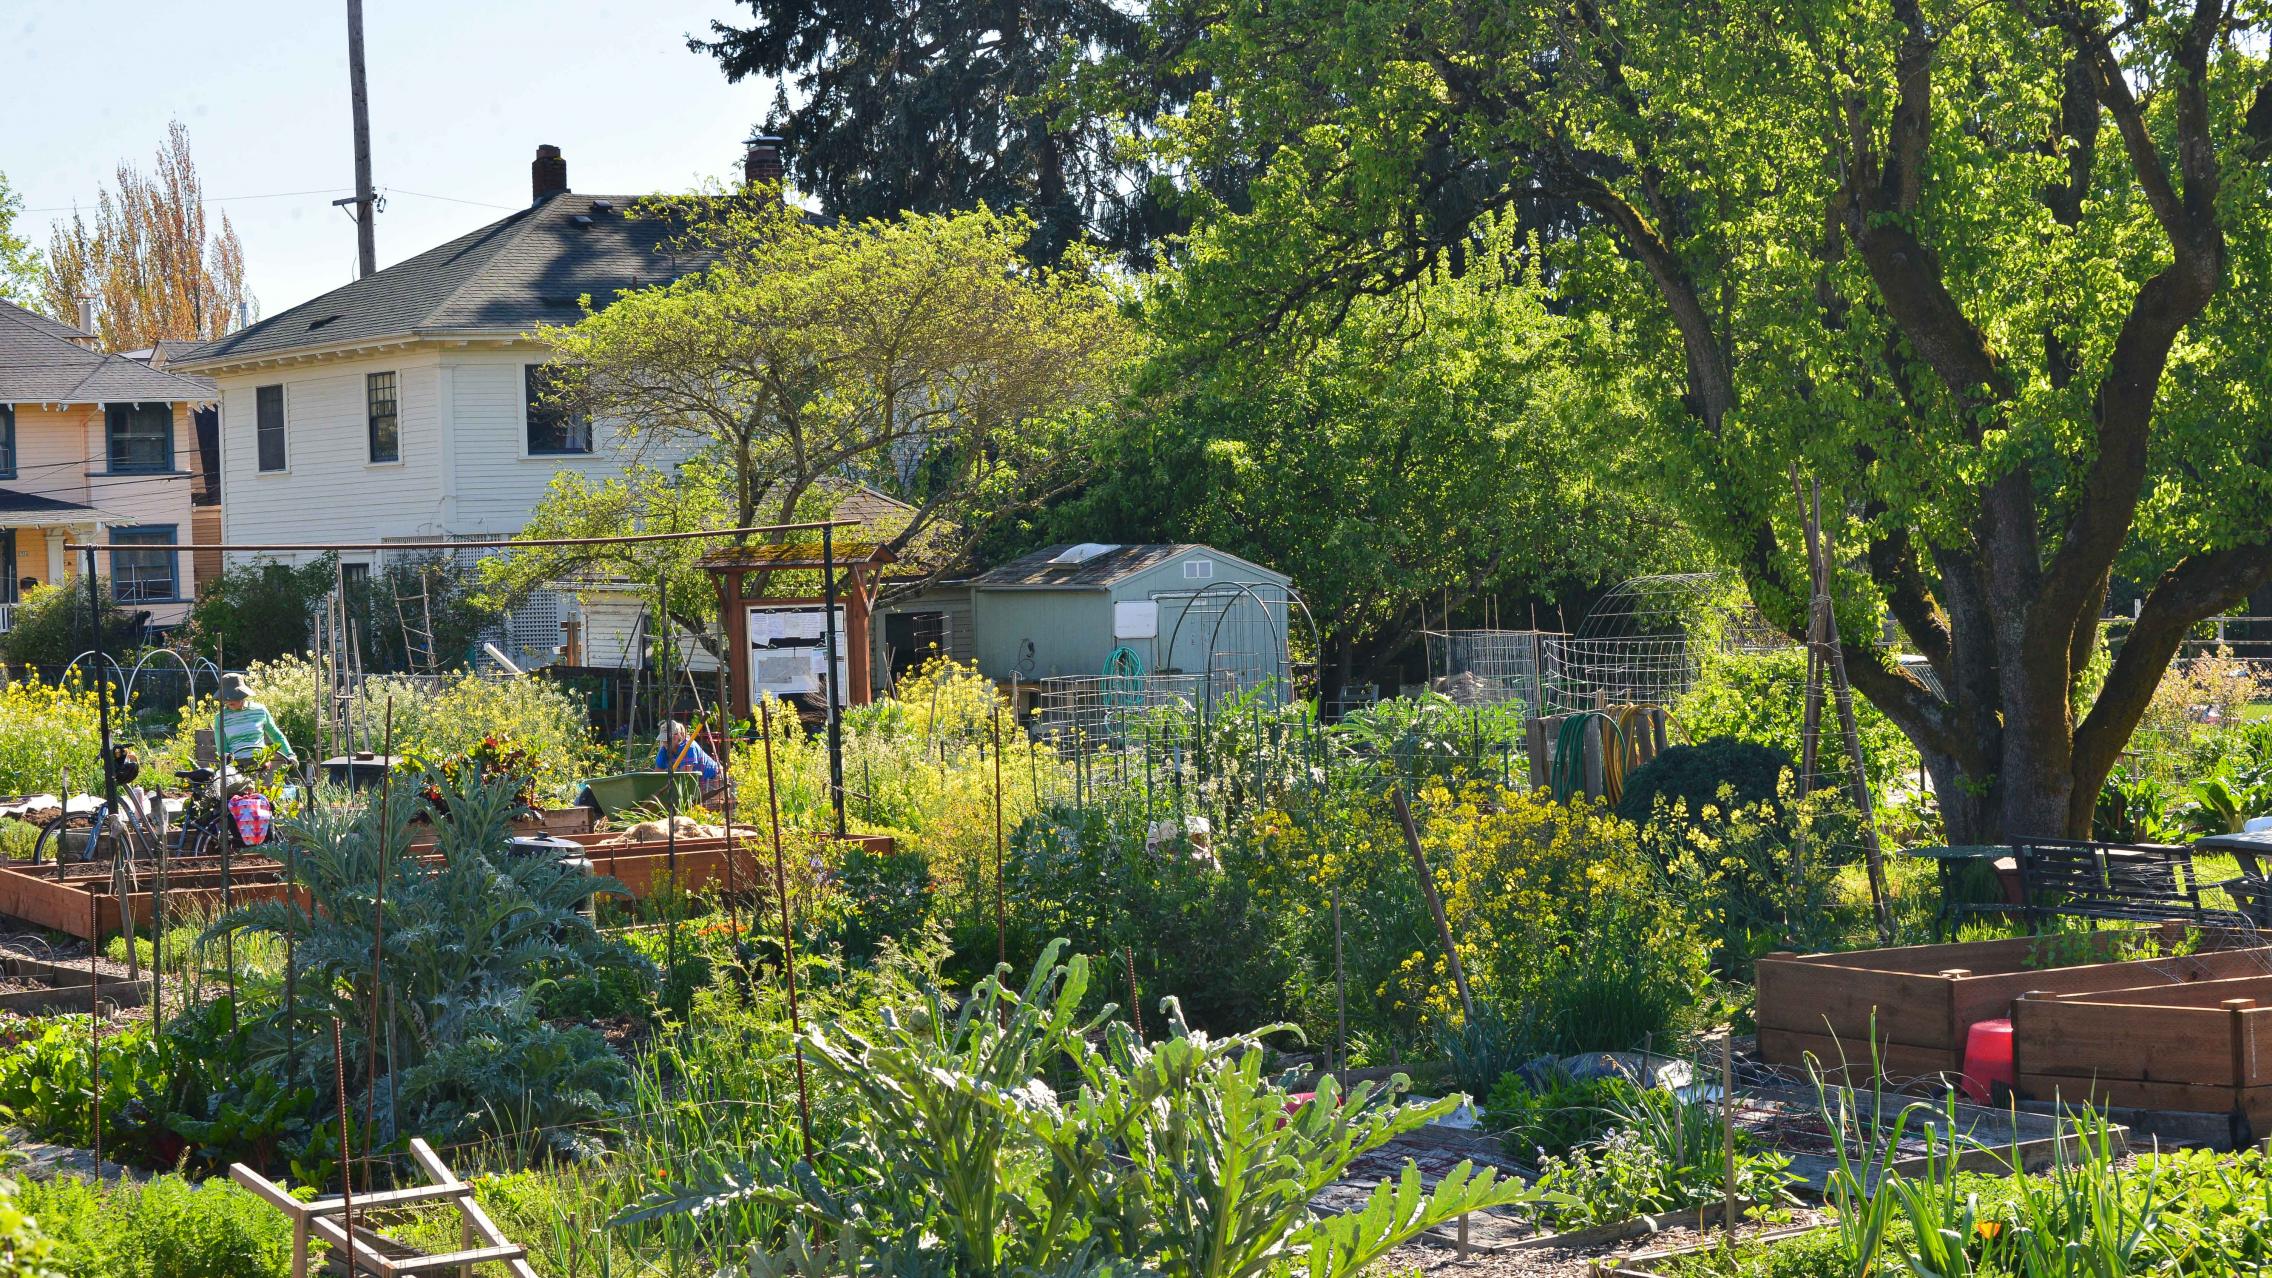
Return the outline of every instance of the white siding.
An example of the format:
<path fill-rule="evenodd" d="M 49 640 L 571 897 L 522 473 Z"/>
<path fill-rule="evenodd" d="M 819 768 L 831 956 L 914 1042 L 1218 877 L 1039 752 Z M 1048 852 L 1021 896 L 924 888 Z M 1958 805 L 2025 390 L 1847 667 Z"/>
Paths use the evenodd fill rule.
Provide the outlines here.
<path fill-rule="evenodd" d="M 221 374 L 225 537 L 233 543 L 354 543 L 481 534 L 509 535 L 522 528 L 555 474 L 569 469 L 596 477 L 623 473 L 625 456 L 603 427 L 594 454 L 582 457 L 530 457 L 526 455 L 522 368 L 543 358 L 536 348 L 497 350 L 426 344 L 358 358 Z M 364 378 L 380 370 L 398 373 L 401 463 L 369 463 Z M 286 387 L 287 469 L 264 474 L 257 469 L 255 389 L 276 383 Z"/>

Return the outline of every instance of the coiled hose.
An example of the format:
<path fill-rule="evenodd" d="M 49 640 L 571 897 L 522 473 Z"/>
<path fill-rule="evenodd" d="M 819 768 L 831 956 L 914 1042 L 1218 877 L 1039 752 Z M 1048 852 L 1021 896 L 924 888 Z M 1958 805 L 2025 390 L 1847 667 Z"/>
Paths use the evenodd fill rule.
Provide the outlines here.
<path fill-rule="evenodd" d="M 1549 781 L 1555 802 L 1567 802 L 1572 795 L 1584 795 L 1586 735 L 1598 720 L 1608 732 L 1602 756 L 1602 798 L 1613 808 L 1620 802 L 1627 776 L 1643 764 L 1642 751 L 1650 733 L 1650 706 L 1624 705 L 1612 711 L 1596 710 L 1570 714 L 1560 723 Z"/>

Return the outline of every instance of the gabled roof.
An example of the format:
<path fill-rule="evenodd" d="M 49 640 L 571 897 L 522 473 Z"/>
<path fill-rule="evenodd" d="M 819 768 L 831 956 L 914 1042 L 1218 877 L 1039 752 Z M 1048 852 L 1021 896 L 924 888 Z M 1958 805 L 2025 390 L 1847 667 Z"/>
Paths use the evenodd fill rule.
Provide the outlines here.
<path fill-rule="evenodd" d="M 84 333 L 10 303 L 0 300 L 0 403 L 200 402 L 212 398 L 211 384 L 165 372 L 133 359 L 96 350 L 80 343 Z"/>
<path fill-rule="evenodd" d="M 661 217 L 626 217 L 637 197 L 563 193 L 172 359 L 174 366 L 211 369 L 240 360 L 393 337 L 459 334 L 519 335 L 542 323 L 569 324 L 580 318 L 579 298 L 588 294 L 599 307 L 622 291 L 668 281 L 701 267 L 705 262 L 669 252 L 665 243 L 678 229 Z"/>
<path fill-rule="evenodd" d="M 1076 545 L 1095 547 L 1093 543 L 1060 543 L 1017 558 L 968 579 L 971 586 L 989 588 L 1104 589 L 1193 552 L 1202 552 L 1215 559 L 1238 563 L 1271 580 L 1284 582 L 1285 576 L 1199 543 L 1104 546 L 1074 563 L 1053 562 Z"/>

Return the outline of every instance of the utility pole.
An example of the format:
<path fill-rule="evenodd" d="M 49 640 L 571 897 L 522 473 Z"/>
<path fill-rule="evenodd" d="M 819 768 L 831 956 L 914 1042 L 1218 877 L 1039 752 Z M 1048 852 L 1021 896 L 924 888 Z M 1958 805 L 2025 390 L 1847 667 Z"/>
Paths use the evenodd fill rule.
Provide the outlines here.
<path fill-rule="evenodd" d="M 356 195 L 337 203 L 352 203 L 358 238 L 359 278 L 376 272 L 375 227 L 376 197 L 372 187 L 369 120 L 364 51 L 362 0 L 346 0 L 355 169 Z"/>

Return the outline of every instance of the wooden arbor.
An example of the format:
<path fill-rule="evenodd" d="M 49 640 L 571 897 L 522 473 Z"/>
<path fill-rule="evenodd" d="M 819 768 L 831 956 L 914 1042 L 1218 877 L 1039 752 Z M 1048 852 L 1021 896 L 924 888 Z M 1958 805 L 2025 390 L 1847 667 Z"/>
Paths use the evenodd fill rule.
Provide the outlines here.
<path fill-rule="evenodd" d="M 352 1259 L 345 1272 L 386 1276 L 447 1273 L 470 1278 L 477 1265 L 501 1263 L 517 1278 L 539 1278 L 527 1261 L 525 1249 L 507 1240 L 475 1199 L 473 1185 L 458 1178 L 422 1139 L 412 1138 L 409 1150 L 431 1182 L 424 1186 L 299 1201 L 280 1186 L 240 1163 L 230 1167 L 231 1178 L 285 1214 L 293 1226 L 292 1278 L 308 1278 L 311 1240 L 321 1240 L 334 1248 L 335 1261 L 349 1256 L 348 1223 L 368 1210 L 398 1208 L 420 1203 L 451 1201 L 461 1216 L 461 1250 L 424 1256 L 360 1223 L 353 1224 Z"/>
<path fill-rule="evenodd" d="M 842 674 L 840 697 L 843 705 L 863 705 L 872 699 L 870 612 L 878 571 L 896 558 L 886 546 L 839 541 L 744 545 L 708 552 L 698 562 L 715 577 L 727 641 L 731 703 L 743 714 L 754 712 L 753 689 L 777 690 L 781 681 L 758 669 L 761 648 L 780 665 L 792 654 L 811 653 L 817 662 L 825 645 L 830 604 L 840 612 L 838 660 Z M 777 573 L 798 573 L 800 587 L 810 580 L 802 574 L 819 574 L 819 591 L 809 594 L 780 594 L 770 590 Z M 826 697 L 825 682 L 816 690 Z"/>

